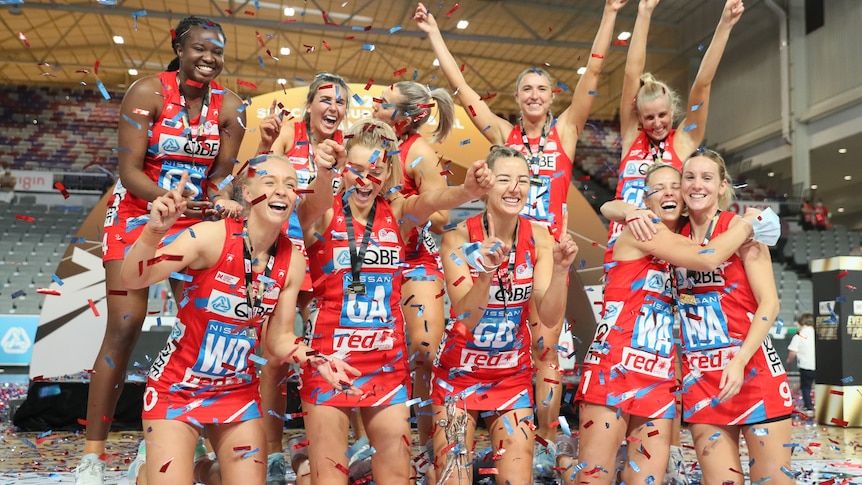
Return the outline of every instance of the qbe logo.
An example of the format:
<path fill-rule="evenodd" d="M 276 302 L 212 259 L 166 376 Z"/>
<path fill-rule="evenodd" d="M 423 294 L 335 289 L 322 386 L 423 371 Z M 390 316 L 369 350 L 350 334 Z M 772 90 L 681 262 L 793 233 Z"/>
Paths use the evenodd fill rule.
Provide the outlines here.
<path fill-rule="evenodd" d="M 0 341 L 0 346 L 6 354 L 24 354 L 32 347 L 32 341 L 23 327 L 11 327 L 6 332 Z"/>

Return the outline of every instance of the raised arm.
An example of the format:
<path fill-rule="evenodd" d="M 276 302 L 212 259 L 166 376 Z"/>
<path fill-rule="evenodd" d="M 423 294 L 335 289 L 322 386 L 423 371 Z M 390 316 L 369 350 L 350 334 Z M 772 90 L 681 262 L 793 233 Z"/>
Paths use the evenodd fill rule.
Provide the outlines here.
<path fill-rule="evenodd" d="M 464 184 L 456 186 L 447 186 L 408 198 L 398 197 L 391 202 L 394 213 L 404 222 L 401 228 L 403 235 L 414 227 L 424 225 L 435 211 L 452 209 L 462 204 L 478 198 L 489 190 L 493 179 L 493 174 L 484 160 L 478 160 L 469 168 L 465 178 Z"/>
<path fill-rule="evenodd" d="M 281 136 L 283 124 L 283 113 L 285 112 L 278 108 L 278 101 L 275 97 L 272 103 L 267 110 L 267 115 L 261 122 L 259 126 L 260 140 L 257 150 L 257 154 L 263 154 L 271 152 L 278 154 L 284 154 L 286 151 L 282 146 L 280 151 L 276 151 L 275 143 Z"/>
<path fill-rule="evenodd" d="M 646 59 L 647 41 L 652 13 L 660 0 L 639 0 L 638 13 L 633 31 L 629 43 L 620 102 L 620 117 L 622 141 L 622 154 L 627 153 L 632 144 L 637 137 L 639 124 L 634 103 L 635 98 L 640 87 L 640 78 L 644 71 Z"/>
<path fill-rule="evenodd" d="M 414 17 L 418 27 L 427 34 L 444 76 L 463 107 L 469 111 L 471 115 L 470 119 L 492 144 L 504 144 L 509 133 L 513 127 L 509 122 L 495 115 L 477 93 L 467 84 L 457 63 L 447 47 L 434 17 L 423 4 L 419 3 L 415 12 Z"/>
<path fill-rule="evenodd" d="M 575 151 L 576 142 L 582 131 L 591 110 L 596 94 L 598 82 L 613 34 L 615 22 L 619 9 L 625 5 L 628 0 L 607 0 L 601 21 L 591 49 L 591 55 L 587 62 L 586 71 L 581 77 L 576 86 L 570 105 L 559 117 L 557 125 L 565 151 L 572 157 Z"/>
<path fill-rule="evenodd" d="M 683 130 L 679 131 L 674 141 L 674 148 L 677 154 L 689 154 L 699 147 L 704 139 L 709 106 L 709 100 L 712 82 L 727 44 L 732 29 L 743 13 L 744 7 L 742 0 L 727 0 L 717 27 L 709 47 L 704 56 L 689 95 L 687 110 L 682 124 Z"/>
<path fill-rule="evenodd" d="M 547 230 L 541 226 L 533 223 L 533 233 L 536 246 L 536 259 L 534 266 L 533 292 L 531 298 L 531 307 L 538 319 L 547 327 L 552 327 L 563 318 L 566 309 L 567 299 L 564 291 L 568 286 L 567 282 L 568 274 L 578 252 L 578 247 L 570 235 L 566 232 L 557 243 Z M 563 227 L 567 227 L 567 220 Z"/>
<path fill-rule="evenodd" d="M 318 176 L 309 184 L 308 190 L 297 207 L 297 213 L 303 233 L 307 233 L 312 230 L 328 223 L 323 216 L 332 208 L 333 203 L 332 182 L 338 172 L 346 164 L 346 152 L 343 146 L 330 139 L 318 144 L 315 150 L 315 162 Z"/>
<path fill-rule="evenodd" d="M 720 401 L 725 401 L 738 393 L 745 380 L 744 369 L 750 359 L 761 346 L 778 314 L 779 308 L 779 302 L 771 265 L 771 259 L 768 248 L 764 244 L 758 243 L 745 246 L 740 252 L 750 286 L 758 304 L 756 311 L 752 318 L 750 329 L 739 350 L 724 370 L 719 385 L 721 391 L 718 396 Z"/>

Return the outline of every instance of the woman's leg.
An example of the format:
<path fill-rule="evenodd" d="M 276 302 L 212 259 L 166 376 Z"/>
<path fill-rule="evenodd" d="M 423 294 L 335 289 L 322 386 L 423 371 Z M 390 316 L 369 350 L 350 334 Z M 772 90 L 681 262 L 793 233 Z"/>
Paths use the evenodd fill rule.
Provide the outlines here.
<path fill-rule="evenodd" d="M 193 459 L 195 446 L 199 435 L 199 430 L 191 424 L 173 420 L 144 420 L 143 425 L 146 444 L 146 459 L 147 481 L 148 485 L 192 483 L 194 463 Z"/>
<path fill-rule="evenodd" d="M 445 323 L 443 297 L 438 297 L 444 289 L 444 281 L 441 277 L 431 281 L 420 281 L 405 279 L 402 286 L 402 295 L 410 295 L 403 298 L 402 310 L 406 321 L 409 349 L 409 354 L 413 359 L 414 375 L 412 397 L 426 400 L 430 397 L 431 368 L 444 331 Z M 424 446 L 430 437 L 433 425 L 431 416 L 419 415 L 417 419 L 417 431 L 420 445 Z"/>
<path fill-rule="evenodd" d="M 409 408 L 402 404 L 398 404 L 385 407 L 375 408 L 360 408 L 360 413 L 370 444 L 376 451 L 371 460 L 372 474 L 377 485 L 403 485 L 408 483 L 410 476 L 410 461 L 411 451 L 410 438 L 411 432 L 408 420 L 409 416 Z"/>
<path fill-rule="evenodd" d="M 702 470 L 702 485 L 718 485 L 741 484 L 745 483 L 745 478 L 742 470 L 739 453 L 739 440 L 740 428 L 736 426 L 722 426 L 698 423 L 690 425 L 698 460 Z"/>
<path fill-rule="evenodd" d="M 84 454 L 101 454 L 105 452 L 105 445 L 118 400 L 125 381 L 127 365 L 132 352 L 139 337 L 146 314 L 148 289 L 127 290 L 120 283 L 120 271 L 123 260 L 104 262 L 106 280 L 107 298 L 107 326 L 100 350 L 94 364 L 88 391 L 86 440 Z"/>
<path fill-rule="evenodd" d="M 533 485 L 532 465 L 533 457 L 534 433 L 532 429 L 534 417 L 532 409 L 517 409 L 486 418 L 486 423 L 490 432 L 491 442 L 496 456 L 501 443 L 505 450 L 494 463 L 497 470 L 495 480 L 497 485 Z"/>
<path fill-rule="evenodd" d="M 648 483 L 647 477 L 653 476 L 655 483 L 661 483 L 666 472 L 674 430 L 674 419 L 652 419 L 636 416 L 630 416 L 628 430 L 627 463 L 623 470 L 621 481 L 628 483 Z"/>
<path fill-rule="evenodd" d="M 566 470 L 562 472 L 564 483 L 592 484 L 609 485 L 615 481 L 616 454 L 625 435 L 628 425 L 628 415 L 617 416 L 617 410 L 607 406 L 588 403 L 582 403 L 579 408 L 580 434 L 579 452 L 576 462 L 568 465 Z M 576 463 L 586 463 L 586 466 L 575 472 Z"/>
<path fill-rule="evenodd" d="M 742 427 L 742 433 L 746 440 L 751 461 L 750 474 L 750 483 L 757 483 L 769 477 L 769 483 L 776 485 L 790 485 L 796 482 L 781 469 L 790 470 L 791 466 L 791 456 L 792 448 L 784 446 L 792 441 L 791 419 L 788 418 L 780 421 L 762 424 L 758 424 Z"/>
<path fill-rule="evenodd" d="M 222 483 L 229 484 L 252 483 L 264 483 L 266 476 L 265 434 L 261 419 L 254 419 L 236 423 L 212 425 L 207 425 L 208 435 L 218 459 Z"/>
<path fill-rule="evenodd" d="M 316 405 L 303 400 L 302 405 L 303 411 L 307 413 L 305 417 L 306 434 L 308 439 L 308 454 L 312 485 L 330 485 L 347 484 L 348 459 L 346 455 L 347 447 L 347 437 L 349 421 L 348 417 L 349 409 L 322 405 Z"/>

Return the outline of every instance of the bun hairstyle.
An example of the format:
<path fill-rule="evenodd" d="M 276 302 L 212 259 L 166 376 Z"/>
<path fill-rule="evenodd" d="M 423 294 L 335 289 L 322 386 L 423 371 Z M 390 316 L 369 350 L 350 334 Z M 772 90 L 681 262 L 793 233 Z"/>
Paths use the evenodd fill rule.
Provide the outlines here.
<path fill-rule="evenodd" d="M 503 158 L 516 158 L 522 161 L 525 166 L 529 167 L 526 159 L 522 152 L 513 148 L 508 147 L 501 145 L 492 145 L 486 159 L 486 163 L 489 169 L 493 170 L 496 161 Z"/>
<path fill-rule="evenodd" d="M 682 112 L 680 96 L 666 84 L 656 79 L 652 73 L 643 73 L 640 78 L 640 87 L 636 95 L 635 102 L 635 110 L 639 112 L 639 109 L 642 103 L 649 102 L 662 97 L 667 99 L 668 106 L 675 117 Z"/>
<path fill-rule="evenodd" d="M 388 166 L 388 176 L 383 182 L 383 188 L 384 192 L 401 185 L 403 176 L 399 155 L 390 153 L 398 151 L 399 143 L 394 129 L 389 125 L 381 121 L 373 119 L 364 119 L 347 130 L 344 135 L 344 147 L 348 154 L 353 147 L 360 147 L 382 151 L 376 163 L 385 160 Z"/>
<path fill-rule="evenodd" d="M 432 109 L 424 105 L 435 104 L 437 108 L 437 127 L 433 133 L 432 143 L 436 143 L 444 140 L 452 130 L 455 120 L 455 107 L 451 95 L 443 88 L 431 89 L 419 83 L 412 81 L 402 81 L 394 84 L 402 100 L 395 105 L 399 117 L 403 116 L 408 121 L 403 129 L 403 133 L 408 135 L 416 133 L 420 127 L 428 122 Z"/>
<path fill-rule="evenodd" d="M 724 159 L 719 153 L 709 149 L 701 147 L 694 152 L 687 158 L 683 164 L 683 173 L 686 166 L 692 159 L 699 157 L 707 158 L 716 164 L 718 171 L 718 177 L 720 181 L 726 182 L 726 188 L 723 195 L 719 196 L 718 203 L 719 209 L 725 210 L 730 206 L 730 202 L 735 198 L 735 191 L 732 182 L 729 177 Z"/>
<path fill-rule="evenodd" d="M 341 77 L 337 75 L 328 73 L 321 73 L 317 75 L 309 86 L 303 110 L 303 121 L 306 122 L 310 121 L 310 115 L 308 108 L 312 103 L 317 92 L 321 87 L 332 84 L 337 86 L 341 92 L 340 95 L 345 101 L 345 110 L 349 109 L 349 103 L 352 95 L 346 81 Z"/>
<path fill-rule="evenodd" d="M 189 16 L 182 19 L 179 23 L 176 28 L 171 31 L 172 39 L 172 48 L 175 54 L 178 47 L 182 45 L 184 39 L 192 27 L 198 26 L 218 32 L 223 41 L 226 37 L 221 25 L 208 18 L 193 16 Z M 180 66 L 179 56 L 176 56 L 169 64 L 165 71 L 178 71 Z"/>

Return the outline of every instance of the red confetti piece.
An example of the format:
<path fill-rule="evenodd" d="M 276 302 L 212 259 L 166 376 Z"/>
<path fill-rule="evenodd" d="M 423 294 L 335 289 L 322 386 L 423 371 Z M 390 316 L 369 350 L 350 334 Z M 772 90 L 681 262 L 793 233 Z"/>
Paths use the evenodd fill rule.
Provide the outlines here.
<path fill-rule="evenodd" d="M 261 46 L 265 48 L 266 46 L 266 45 L 261 35 L 258 31 L 255 31 L 255 34 Z"/>
<path fill-rule="evenodd" d="M 686 313 L 687 318 L 693 319 L 693 320 L 697 321 L 701 321 L 702 319 L 700 316 L 689 312 Z"/>
<path fill-rule="evenodd" d="M 233 447 L 233 451 L 236 452 L 245 451 L 249 451 L 251 450 L 251 446 L 250 445 L 247 445 L 243 446 L 239 446 Z"/>
<path fill-rule="evenodd" d="M 88 422 L 87 420 L 82 418 L 78 418 L 77 420 L 78 424 L 82 425 L 83 426 L 87 426 Z"/>
<path fill-rule="evenodd" d="M 446 13 L 446 17 L 451 17 L 454 12 L 459 9 L 460 5 L 461 4 L 457 3 Z"/>
<path fill-rule="evenodd" d="M 20 39 L 26 48 L 30 48 L 30 44 L 26 36 L 23 32 L 19 32 L 18 35 L 19 41 Z"/>
<path fill-rule="evenodd" d="M 125 296 L 129 293 L 125 290 L 108 290 L 108 295 Z"/>
<path fill-rule="evenodd" d="M 498 94 L 496 93 L 488 93 L 488 94 L 480 98 L 481 101 L 485 101 L 493 98 Z"/>
<path fill-rule="evenodd" d="M 331 48 L 329 44 L 324 40 L 323 39 L 322 44 L 327 50 L 327 51 L 331 51 Z"/>
<path fill-rule="evenodd" d="M 855 286 L 849 285 L 845 285 L 845 288 L 850 290 L 852 291 L 856 291 L 857 288 Z"/>
<path fill-rule="evenodd" d="M 657 430 L 653 430 L 655 431 L 650 431 L 647 435 L 648 437 L 652 437 L 659 434 L 659 431 Z"/>
<path fill-rule="evenodd" d="M 396 77 L 400 76 L 406 73 L 407 71 L 407 69 L 405 68 L 401 68 L 393 72 L 393 75 Z"/>
<path fill-rule="evenodd" d="M 460 67 L 460 71 L 463 73 L 465 70 L 466 64 L 461 64 Z"/>
<path fill-rule="evenodd" d="M 355 38 L 355 36 L 351 35 L 349 36 L 347 36 L 346 35 L 345 40 L 354 40 Z"/>
<path fill-rule="evenodd" d="M 840 279 L 845 277 L 849 275 L 849 270 L 843 270 L 835 275 L 835 279 Z"/>
<path fill-rule="evenodd" d="M 321 13 L 325 24 L 327 25 L 334 26 L 338 26 L 338 24 L 334 22 L 333 22 L 329 19 L 327 14 L 326 11 L 322 11 Z"/>
<path fill-rule="evenodd" d="M 99 317 L 100 315 L 97 309 L 95 304 L 92 299 L 88 299 L 88 303 L 92 311 L 96 317 Z"/>
<path fill-rule="evenodd" d="M 479 473 L 482 474 L 496 474 L 498 473 L 498 469 L 496 468 L 479 468 Z"/>
<path fill-rule="evenodd" d="M 623 40 L 617 39 L 619 40 L 615 40 L 613 43 L 614 46 L 625 46 L 628 44 L 628 40 Z"/>
<path fill-rule="evenodd" d="M 373 84 L 374 83 L 374 79 L 370 77 L 366 84 L 364 89 L 368 91 Z"/>
<path fill-rule="evenodd" d="M 454 283 L 454 287 L 455 285 L 456 287 L 466 279 L 466 277 L 462 275 L 461 277 L 457 279 Z"/>
<path fill-rule="evenodd" d="M 180 255 L 174 255 L 164 254 L 160 256 L 161 261 L 162 260 L 173 261 L 182 261 L 184 256 Z"/>
<path fill-rule="evenodd" d="M 830 394 L 841 396 L 845 395 L 843 391 L 834 390 L 830 390 Z"/>
<path fill-rule="evenodd" d="M 604 59 L 604 56 L 600 54 L 596 53 L 591 54 L 591 58 Z"/>
<path fill-rule="evenodd" d="M 250 16 L 254 16 L 255 14 L 255 12 L 250 10 L 246 10 L 245 9 L 244 14 Z"/>
<path fill-rule="evenodd" d="M 848 421 L 841 420 L 837 418 L 833 418 L 829 421 L 832 423 L 842 427 L 847 427 L 849 423 L 848 422 Z"/>
<path fill-rule="evenodd" d="M 35 222 L 35 218 L 31 217 L 33 216 L 20 215 L 16 215 L 15 217 L 16 219 L 32 223 Z"/>
<path fill-rule="evenodd" d="M 63 183 L 58 181 L 54 184 L 54 188 L 55 188 L 63 195 L 64 199 L 68 199 L 70 196 L 68 192 Z"/>
<path fill-rule="evenodd" d="M 238 79 L 237 82 L 238 85 L 247 87 L 253 90 L 257 90 L 257 85 L 253 83 L 244 80 Z"/>
<path fill-rule="evenodd" d="M 591 179 L 591 176 L 589 175 L 586 175 L 579 177 L 575 180 L 580 181 L 587 181 Z"/>
<path fill-rule="evenodd" d="M 544 382 L 551 383 L 549 384 L 559 385 L 560 383 L 560 381 L 559 380 L 555 380 L 548 378 L 543 378 Z"/>
<path fill-rule="evenodd" d="M 591 420 L 584 424 L 584 428 L 588 428 L 594 424 L 592 420 Z"/>
<path fill-rule="evenodd" d="M 61 291 L 59 290 L 47 288 L 37 288 L 36 291 L 37 293 L 49 295 L 59 296 L 61 295 Z"/>
<path fill-rule="evenodd" d="M 266 199 L 266 195 L 264 194 L 263 194 L 251 201 L 252 205 L 256 205 L 256 204 L 261 202 Z"/>
<path fill-rule="evenodd" d="M 476 115 L 476 113 L 472 105 L 468 105 L 468 109 L 471 115 L 471 116 L 475 117 Z"/>
<path fill-rule="evenodd" d="M 171 458 L 159 468 L 160 473 L 165 473 L 172 462 L 173 460 L 173 458 Z"/>
<path fill-rule="evenodd" d="M 199 89 L 203 87 L 203 83 L 195 80 L 187 79 L 185 82 L 186 85 Z"/>

